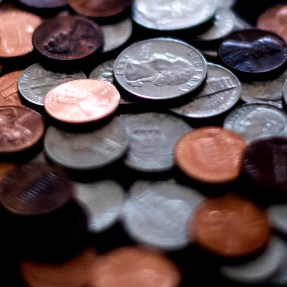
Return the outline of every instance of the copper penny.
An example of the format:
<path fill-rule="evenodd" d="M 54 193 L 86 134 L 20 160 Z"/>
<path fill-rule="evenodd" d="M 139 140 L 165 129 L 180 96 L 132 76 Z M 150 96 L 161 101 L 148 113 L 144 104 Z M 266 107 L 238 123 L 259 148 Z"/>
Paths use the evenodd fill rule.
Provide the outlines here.
<path fill-rule="evenodd" d="M 20 267 L 20 273 L 25 282 L 31 287 L 79 287 L 88 286 L 89 278 L 98 257 L 94 248 L 88 248 L 80 254 L 71 260 L 63 263 L 53 264 L 33 262 L 31 261 L 25 261 L 21 262 Z"/>
<path fill-rule="evenodd" d="M 18 80 L 23 71 L 24 70 L 18 70 L 20 71 L 15 71 L 8 73 L 1 77 L 0 78 L 0 106 L 14 105 L 23 106 L 23 104 L 20 97 L 18 89 Z"/>
<path fill-rule="evenodd" d="M 287 42 L 287 6 L 286 4 L 278 5 L 272 6 L 264 11 L 257 19 L 257 23 L 256 24 L 257 28 L 270 31 L 275 33 L 280 36 Z"/>
<path fill-rule="evenodd" d="M 268 220 L 267 213 L 252 202 L 236 195 L 228 194 L 221 197 L 208 199 L 200 205 L 194 213 L 190 223 L 189 232 L 194 240 L 202 247 L 211 252 L 222 257 L 231 258 L 241 257 L 253 254 L 264 248 L 270 240 L 270 228 Z"/>
<path fill-rule="evenodd" d="M 211 183 L 222 183 L 234 180 L 240 175 L 241 156 L 246 145 L 245 140 L 237 134 L 219 127 L 202 127 L 189 132 L 179 139 L 174 148 L 174 154 L 175 162 L 182 171 L 190 177 L 202 182 Z"/>
<path fill-rule="evenodd" d="M 117 15 L 124 11 L 128 8 L 130 7 L 132 1 L 130 0 L 108 0 L 110 1 L 104 0 L 68 0 L 70 7 L 78 13 L 87 17 L 108 17 Z"/>
<path fill-rule="evenodd" d="M 20 10 L 14 9 L 8 9 L 0 12 L 0 33 L 1 37 L 0 46 L 0 57 L 4 57 L 7 58 L 20 56 L 25 55 L 33 51 L 32 36 L 36 28 L 41 24 L 42 20 L 40 17 L 34 14 Z"/>
<path fill-rule="evenodd" d="M 174 287 L 178 286 L 181 278 L 176 266 L 169 259 L 159 252 L 136 247 L 121 247 L 123 248 L 116 249 L 100 257 L 93 271 L 93 279 L 88 287 L 119 287 L 134 286 L 157 287 Z"/>
<path fill-rule="evenodd" d="M 29 108 L 22 106 L 4 106 L 0 107 L 0 153 L 19 152 L 32 147 L 41 139 L 44 133 L 44 123 L 41 115 L 37 112 Z"/>
<path fill-rule="evenodd" d="M 120 100 L 120 94 L 113 84 L 99 80 L 93 79 L 81 79 L 75 80 L 60 85 L 50 90 L 47 94 L 44 100 L 44 107 L 47 113 L 52 117 L 63 122 L 74 124 L 86 123 L 102 119 L 113 113 L 118 107 Z"/>

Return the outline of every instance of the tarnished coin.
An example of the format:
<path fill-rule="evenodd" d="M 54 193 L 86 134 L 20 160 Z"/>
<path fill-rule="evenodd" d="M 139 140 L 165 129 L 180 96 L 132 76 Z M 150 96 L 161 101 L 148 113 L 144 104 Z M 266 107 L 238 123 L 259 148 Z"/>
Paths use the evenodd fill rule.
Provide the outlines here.
<path fill-rule="evenodd" d="M 240 100 L 241 90 L 241 84 L 237 77 L 230 71 L 224 67 L 216 64 L 208 63 L 207 68 L 207 76 L 202 89 L 196 96 L 190 98 L 190 101 L 181 106 L 171 107 L 170 110 L 176 113 L 187 117 L 194 118 L 205 118 L 218 115 L 227 111 L 233 107 Z"/>
<path fill-rule="evenodd" d="M 42 137 L 44 133 L 44 121 L 39 113 L 31 109 L 24 106 L 2 106 L 0 109 L 0 153 L 10 153 L 23 151 L 35 145 Z"/>
<path fill-rule="evenodd" d="M 68 202 L 73 197 L 73 184 L 63 169 L 59 168 L 59 167 L 43 163 L 27 163 L 18 166 L 11 170 L 4 178 L 1 183 L 0 201 L 2 205 L 11 212 L 16 214 L 29 216 L 43 214 L 47 213 L 59 208 Z"/>
<path fill-rule="evenodd" d="M 50 90 L 46 95 L 44 101 L 44 107 L 47 113 L 52 117 L 62 122 L 73 124 L 87 123 L 102 119 L 116 111 L 120 101 L 120 94 L 113 84 L 99 80 L 93 79 L 78 79 L 80 80 L 75 80 L 64 83 Z"/>
<path fill-rule="evenodd" d="M 122 219 L 124 227 L 129 235 L 137 242 L 165 250 L 178 250 L 186 247 L 189 243 L 189 238 L 187 233 L 187 229 L 189 220 L 197 206 L 202 203 L 205 197 L 191 188 L 187 187 L 171 182 L 155 182 L 143 186 L 135 192 L 130 195 L 127 199 L 123 209 Z"/>
<path fill-rule="evenodd" d="M 202 182 L 214 184 L 222 183 L 231 181 L 235 179 L 240 175 L 241 161 L 241 157 L 246 144 L 243 138 L 235 133 L 219 127 L 202 127 L 193 130 L 181 137 L 177 142 L 174 149 L 174 156 L 175 162 L 182 172 L 194 179 Z"/>
<path fill-rule="evenodd" d="M 18 0 L 18 1 L 27 6 L 33 8 L 38 8 L 42 9 L 47 8 L 57 8 L 62 7 L 68 4 L 67 0 L 40 0 L 42 1 L 36 0 Z"/>
<path fill-rule="evenodd" d="M 229 113 L 226 117 L 223 123 L 223 127 L 228 130 L 230 130 L 240 135 L 248 143 L 261 138 L 267 138 L 277 136 L 287 136 L 287 115 L 285 111 L 274 106 L 267 104 L 245 104 L 236 108 Z"/>
<path fill-rule="evenodd" d="M 115 60 L 113 59 L 104 62 L 94 68 L 91 72 L 89 76 L 90 79 L 96 79 L 108 82 L 112 84 L 114 84 L 114 64 Z"/>
<path fill-rule="evenodd" d="M 46 155 L 54 162 L 62 166 L 73 169 L 78 169 L 83 170 L 103 167 L 117 160 L 124 155 L 128 147 L 128 139 L 127 130 L 124 124 L 118 118 L 114 118 L 107 124 L 102 127 L 89 132 L 77 133 L 63 131 L 53 126 L 48 128 L 44 138 L 44 150 Z"/>
<path fill-rule="evenodd" d="M 65 61 L 69 61 L 82 59 L 100 50 L 103 45 L 103 34 L 98 24 L 90 19 L 75 15 L 69 16 L 55 17 L 47 20 L 37 27 L 33 34 L 32 40 L 34 48 L 42 55 L 48 59 Z"/>
<path fill-rule="evenodd" d="M 0 48 L 0 57 L 8 58 L 13 57 L 22 56 L 27 54 L 33 51 L 32 38 L 33 33 L 41 23 L 42 21 L 40 17 L 34 14 L 25 11 L 14 9 L 8 9 L 0 12 L 0 33 L 1 37 Z"/>
<path fill-rule="evenodd" d="M 88 219 L 88 228 L 90 232 L 101 232 L 107 229 L 115 223 L 119 218 L 121 213 L 125 198 L 124 190 L 117 182 L 110 180 L 106 180 L 102 181 L 89 183 L 75 183 L 75 197 L 80 203 L 87 215 Z"/>
<path fill-rule="evenodd" d="M 217 7 L 214 0 L 200 0 L 202 1 L 194 0 L 155 0 L 157 1 L 149 0 L 136 0 L 133 2 L 132 13 L 132 19 L 138 24 L 149 29 L 170 31 L 197 27 L 211 19 L 214 15 Z"/>
<path fill-rule="evenodd" d="M 174 145 L 180 137 L 191 130 L 191 127 L 183 120 L 177 117 L 168 114 L 151 112 L 146 113 L 123 115 L 121 117 L 128 130 L 129 140 L 129 148 L 124 161 L 127 166 L 136 170 L 144 172 L 160 172 L 168 170 L 174 166 L 173 151 Z"/>
<path fill-rule="evenodd" d="M 204 201 L 195 211 L 193 217 L 190 221 L 190 232 L 197 244 L 204 248 L 210 252 L 222 257 L 231 258 L 236 258 L 250 255 L 266 247 L 270 239 L 270 229 L 268 219 L 265 211 L 260 208 L 251 201 L 232 194 L 228 194 L 217 198 L 211 198 Z"/>
<path fill-rule="evenodd" d="M 173 39 L 165 38 L 155 38 L 138 42 L 128 47 L 118 55 L 115 61 L 114 68 L 114 73 L 115 79 L 120 86 L 136 97 L 155 100 L 173 99 L 189 93 L 193 91 L 202 84 L 206 76 L 207 70 L 207 66 L 206 61 L 202 54 L 194 47 L 184 42 Z"/>
<path fill-rule="evenodd" d="M 51 71 L 46 69 L 39 63 L 35 63 L 24 70 L 20 77 L 19 76 L 18 87 L 19 91 L 22 97 L 29 102 L 36 105 L 44 106 L 44 99 L 49 90 L 53 89 L 59 85 L 73 80 L 86 78 L 84 72 L 66 73 L 62 73 Z"/>

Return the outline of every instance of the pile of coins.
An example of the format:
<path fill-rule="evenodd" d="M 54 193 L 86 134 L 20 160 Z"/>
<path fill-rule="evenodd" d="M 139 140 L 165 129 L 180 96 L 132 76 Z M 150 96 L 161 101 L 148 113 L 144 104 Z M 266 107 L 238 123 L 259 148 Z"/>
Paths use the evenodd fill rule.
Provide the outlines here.
<path fill-rule="evenodd" d="M 284 25 L 287 6 L 283 1 L 254 1 L 257 8 L 251 11 L 244 0 L 132 0 L 21 0 L 7 1 L 0 2 L 0 182 L 1 266 L 2 274 L 0 282 L 17 287 L 118 287 L 125 286 L 170 287 L 203 286 L 216 283 L 222 286 L 285 286 L 287 282 L 286 260 L 287 256 L 287 114 L 287 31 Z"/>

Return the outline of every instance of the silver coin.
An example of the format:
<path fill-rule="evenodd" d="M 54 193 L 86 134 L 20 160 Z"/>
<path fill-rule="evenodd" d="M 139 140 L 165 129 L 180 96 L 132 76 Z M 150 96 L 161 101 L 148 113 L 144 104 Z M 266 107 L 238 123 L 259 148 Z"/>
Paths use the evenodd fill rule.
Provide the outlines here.
<path fill-rule="evenodd" d="M 121 87 L 136 97 L 155 100 L 170 99 L 176 98 L 187 94 L 191 92 L 201 85 L 206 76 L 207 68 L 207 63 L 201 52 L 192 46 L 182 41 L 166 38 L 156 38 L 138 42 L 128 47 L 118 55 L 115 62 L 114 69 L 114 75 L 117 82 Z"/>
<path fill-rule="evenodd" d="M 189 244 L 190 240 L 187 233 L 189 221 L 195 209 L 206 198 L 198 192 L 188 187 L 182 186 L 176 183 L 168 182 L 155 182 L 150 184 L 144 185 L 142 189 L 135 192 L 128 197 L 124 205 L 122 215 L 123 225 L 127 232 L 135 241 L 161 249 L 166 250 L 175 250 L 183 248 Z"/>
<path fill-rule="evenodd" d="M 44 106 L 44 99 L 48 91 L 55 87 L 59 85 L 73 80 L 80 79 L 85 79 L 86 75 L 82 72 L 73 73 L 71 74 L 55 72 L 47 70 L 38 63 L 37 63 L 30 66 L 23 71 L 19 78 L 18 83 L 18 88 L 21 95 L 24 99 L 33 104 L 40 106 Z"/>
<path fill-rule="evenodd" d="M 48 127 L 44 139 L 44 151 L 47 157 L 54 162 L 62 166 L 73 169 L 92 169 L 104 167 L 120 158 L 126 152 L 128 145 L 128 138 L 127 131 L 124 124 L 116 117 L 112 121 L 102 127 L 90 132 L 76 133 L 63 131 L 53 126 Z"/>
<path fill-rule="evenodd" d="M 109 228 L 116 223 L 120 216 L 123 205 L 124 204 L 125 196 L 123 188 L 116 182 L 112 180 L 103 180 L 103 181 L 88 183 L 83 183 L 75 182 L 75 198 L 80 204 L 83 208 L 86 213 L 88 220 L 88 228 L 90 232 L 98 233 L 103 231 Z"/>
<path fill-rule="evenodd" d="M 220 269 L 221 274 L 225 277 L 234 281 L 247 284 L 259 284 L 264 282 L 274 274 L 280 266 L 282 254 L 283 250 L 285 249 L 284 244 L 280 238 L 273 237 L 269 243 L 266 249 L 255 259 L 238 265 L 222 266 Z"/>
<path fill-rule="evenodd" d="M 274 106 L 266 104 L 245 104 L 236 108 L 229 113 L 226 117 L 223 123 L 223 127 L 229 130 L 233 131 L 243 137 L 246 141 L 248 143 L 260 138 L 267 138 L 275 136 L 287 136 L 287 113 L 284 111 Z"/>
<path fill-rule="evenodd" d="M 133 2 L 132 13 L 132 19 L 138 24 L 149 29 L 162 30 L 177 30 L 195 27 L 206 22 L 211 19 L 214 15 L 217 7 L 214 0 L 136 0 Z"/>
<path fill-rule="evenodd" d="M 114 84 L 114 76 L 113 69 L 115 60 L 114 59 L 103 62 L 92 70 L 89 76 L 90 79 L 97 79 L 108 82 L 112 84 Z"/>
<path fill-rule="evenodd" d="M 216 64 L 208 63 L 207 70 L 207 76 L 202 89 L 200 93 L 194 97 L 191 98 L 189 102 L 183 105 L 170 108 L 170 110 L 176 113 L 187 117 L 194 118 L 204 118 L 214 116 L 225 112 L 232 108 L 240 100 L 241 90 L 241 84 L 237 77 L 230 71 L 224 67 L 220 65 Z"/>
<path fill-rule="evenodd" d="M 283 234 L 286 234 L 287 236 L 287 204 L 281 203 L 283 204 L 278 204 L 269 206 L 267 210 L 270 223 L 270 224 L 275 230 L 279 231 Z"/>
<path fill-rule="evenodd" d="M 127 166 L 138 171 L 151 172 L 160 172 L 168 170 L 172 168 L 174 164 L 173 151 L 175 144 L 181 136 L 190 131 L 191 127 L 183 120 L 177 117 L 168 114 L 151 112 L 138 114 L 124 115 L 120 117 L 126 126 L 129 138 L 129 147 L 124 161 Z"/>

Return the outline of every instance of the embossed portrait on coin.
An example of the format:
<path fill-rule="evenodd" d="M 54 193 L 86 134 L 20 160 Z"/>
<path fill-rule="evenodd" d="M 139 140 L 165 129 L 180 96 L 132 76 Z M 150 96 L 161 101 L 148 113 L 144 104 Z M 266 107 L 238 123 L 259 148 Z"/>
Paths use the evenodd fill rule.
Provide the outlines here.
<path fill-rule="evenodd" d="M 127 83 L 135 87 L 140 87 L 144 85 L 144 82 L 148 82 L 152 83 L 157 86 L 174 85 L 179 85 L 188 82 L 194 73 L 194 67 L 185 59 L 181 57 L 168 53 L 160 54 L 155 52 L 146 59 L 139 60 L 135 59 L 129 58 L 126 64 L 124 73 L 127 79 Z"/>

